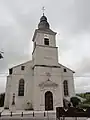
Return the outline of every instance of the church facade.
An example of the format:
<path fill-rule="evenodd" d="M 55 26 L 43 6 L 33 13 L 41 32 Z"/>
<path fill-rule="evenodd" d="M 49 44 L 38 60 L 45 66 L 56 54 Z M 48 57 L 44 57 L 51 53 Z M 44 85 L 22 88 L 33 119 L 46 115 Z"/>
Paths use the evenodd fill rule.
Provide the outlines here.
<path fill-rule="evenodd" d="M 43 15 L 40 19 L 40 21 L 38 25 L 38 29 L 36 29 L 32 40 L 33 41 L 33 45 L 32 60 L 29 61 L 9 69 L 9 74 L 7 77 L 6 90 L 5 97 L 4 108 L 11 109 L 13 108 L 11 107 L 15 107 L 15 109 L 19 110 L 19 109 L 23 110 L 27 109 L 28 110 L 55 110 L 57 106 L 58 107 L 63 107 L 64 103 L 63 102 L 64 98 L 66 101 L 70 101 L 71 96 L 75 96 L 74 84 L 73 73 L 75 72 L 59 63 L 58 62 L 58 49 L 56 46 L 56 32 L 52 31 L 48 22 L 46 16 Z"/>

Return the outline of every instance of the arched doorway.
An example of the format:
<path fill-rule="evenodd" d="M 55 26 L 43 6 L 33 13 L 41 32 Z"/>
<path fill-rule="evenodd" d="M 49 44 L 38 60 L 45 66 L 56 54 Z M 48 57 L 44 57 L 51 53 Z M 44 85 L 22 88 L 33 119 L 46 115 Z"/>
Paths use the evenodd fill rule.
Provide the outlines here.
<path fill-rule="evenodd" d="M 53 96 L 52 92 L 48 91 L 45 93 L 45 110 L 53 110 Z"/>

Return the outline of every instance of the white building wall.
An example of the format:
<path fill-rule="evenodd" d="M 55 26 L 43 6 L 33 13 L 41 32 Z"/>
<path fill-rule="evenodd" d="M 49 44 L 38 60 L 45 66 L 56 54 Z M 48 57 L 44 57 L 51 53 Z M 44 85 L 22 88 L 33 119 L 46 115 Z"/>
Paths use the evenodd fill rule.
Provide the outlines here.
<path fill-rule="evenodd" d="M 58 56 L 57 47 L 52 48 L 52 47 L 38 46 L 36 46 L 36 48 L 33 54 L 34 64 L 37 65 L 54 65 L 52 66 L 57 65 L 58 65 Z"/>
<path fill-rule="evenodd" d="M 10 91 L 6 92 L 8 95 L 8 93 L 10 94 L 9 101 L 9 107 L 12 108 L 12 103 L 13 93 L 15 93 L 15 100 L 16 106 L 15 104 L 16 109 L 25 109 L 27 105 L 26 106 L 27 102 L 31 102 L 30 103 L 34 100 L 32 100 L 33 93 L 32 89 L 33 89 L 32 83 L 33 85 L 33 78 L 32 73 L 33 75 L 32 66 L 32 62 L 28 62 L 26 63 L 13 68 L 13 74 L 11 75 L 11 79 L 10 84 L 11 82 L 11 87 Z M 20 79 L 24 79 L 25 83 L 25 86 L 24 87 L 25 89 L 24 94 L 25 92 L 24 96 L 18 96 L 19 81 Z M 22 71 L 21 68 L 21 66 L 25 66 L 25 70 Z M 8 99 L 7 98 L 7 94 L 5 98 Z M 7 100 L 6 101 L 5 103 L 7 103 Z M 8 88 L 7 86 L 6 89 Z"/>
<path fill-rule="evenodd" d="M 53 93 L 53 97 L 54 101 L 53 100 L 54 104 L 53 102 L 54 106 L 54 110 L 56 106 L 63 106 L 62 96 L 61 81 L 60 83 L 61 79 L 61 78 L 59 74 L 60 74 L 60 68 L 56 68 L 44 67 L 35 67 L 34 70 L 34 77 L 35 75 L 34 80 L 34 110 L 45 110 L 45 99 L 44 95 L 45 97 L 45 92 L 47 91 L 51 91 Z M 54 82 L 59 85 L 58 86 L 57 88 L 50 87 L 47 87 L 42 90 L 40 89 L 39 84 L 46 81 L 48 78 L 46 74 L 48 72 L 50 72 L 51 76 L 49 79 L 53 82 Z M 43 102 L 40 102 L 41 101 Z"/>
<path fill-rule="evenodd" d="M 56 40 L 55 35 L 53 35 L 45 33 L 41 33 L 37 32 L 36 35 L 35 40 L 34 38 L 34 43 L 35 41 L 37 45 L 44 45 L 44 38 L 49 38 L 49 46 L 55 47 L 56 46 L 56 42 L 55 38 Z"/>
<path fill-rule="evenodd" d="M 21 71 L 21 67 L 22 65 L 20 65 L 14 68 L 13 69 L 13 75 L 10 75 L 8 78 L 8 83 L 6 87 L 5 103 L 4 106 L 9 106 L 11 109 L 12 99 L 13 93 L 15 93 L 15 97 L 16 109 L 25 109 L 26 107 L 27 102 L 29 102 L 33 104 L 34 111 L 35 110 L 45 110 L 45 92 L 47 91 L 51 91 L 53 94 L 53 101 L 54 109 L 58 106 L 63 106 L 63 97 L 66 97 L 64 96 L 63 87 L 63 81 L 66 80 L 68 81 L 69 95 L 67 98 L 68 99 L 73 96 L 75 95 L 74 87 L 73 72 L 68 69 L 66 67 L 60 66 L 60 68 L 46 67 L 39 67 L 39 66 L 34 68 L 34 71 L 32 71 L 32 62 L 24 64 L 23 64 L 24 67 L 25 65 L 25 70 L 23 71 Z M 49 77 L 45 74 L 49 72 L 52 75 L 49 78 L 51 81 L 59 85 L 57 88 L 49 87 L 45 87 L 47 88 L 41 89 L 39 86 L 39 84 L 46 81 L 48 78 Z M 22 96 L 18 96 L 18 89 L 19 81 L 22 77 L 25 81 L 25 93 L 24 97 Z M 66 68 L 67 70 L 67 72 L 63 72 L 64 68 Z M 33 76 L 34 74 L 34 78 Z"/>
<path fill-rule="evenodd" d="M 68 81 L 69 94 L 68 99 L 72 96 L 76 95 L 75 94 L 74 88 L 73 71 L 70 70 L 63 66 L 59 64 L 58 63 L 58 50 L 56 46 L 56 40 L 55 35 L 52 31 L 53 34 L 49 33 L 49 32 L 47 33 L 44 31 L 37 30 L 39 31 L 35 33 L 34 38 L 34 45 L 36 41 L 36 48 L 35 46 L 32 55 L 32 61 L 27 62 L 23 64 L 13 67 L 13 74 L 8 77 L 8 80 L 9 82 L 6 87 L 5 105 L 7 105 L 9 104 L 10 109 L 12 106 L 11 107 L 13 93 L 15 93 L 15 97 L 16 109 L 25 109 L 26 107 L 27 102 L 29 102 L 33 104 L 34 111 L 35 110 L 45 110 L 45 92 L 47 91 L 51 91 L 53 94 L 53 99 L 54 111 L 56 106 L 62 107 L 63 105 L 63 99 L 64 95 L 63 90 L 63 81 L 66 80 Z M 39 85 L 47 80 L 48 80 L 48 76 L 46 74 L 48 71 L 51 75 L 49 78 L 50 80 L 58 85 L 56 88 L 52 86 L 50 87 L 44 87 L 42 90 Z M 18 96 L 18 91 L 19 81 L 20 79 L 24 79 L 25 81 L 25 95 L 23 96 Z M 44 38 L 49 38 L 49 46 L 45 45 L 44 44 Z M 25 70 L 21 71 L 21 66 L 25 66 Z M 64 72 L 63 69 L 66 68 L 68 72 Z M 38 65 L 43 65 L 43 67 L 42 67 Z M 56 66 L 58 67 L 53 67 Z M 39 66 L 36 66 L 37 65 Z M 46 67 L 47 66 L 49 67 Z"/>
<path fill-rule="evenodd" d="M 74 84 L 73 71 L 70 70 L 64 66 L 61 65 L 61 71 L 62 83 L 63 97 L 69 100 L 71 100 L 69 99 L 73 96 L 75 96 L 75 91 Z M 69 96 L 65 97 L 64 94 L 63 84 L 64 80 L 67 80 L 68 82 L 68 86 Z M 64 69 L 68 70 L 66 71 L 68 72 L 64 72 Z"/>

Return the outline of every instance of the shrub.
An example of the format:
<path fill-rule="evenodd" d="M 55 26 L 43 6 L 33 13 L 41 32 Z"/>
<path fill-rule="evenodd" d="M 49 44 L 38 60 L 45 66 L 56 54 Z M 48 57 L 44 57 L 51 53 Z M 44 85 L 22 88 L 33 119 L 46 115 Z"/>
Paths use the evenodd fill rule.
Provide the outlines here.
<path fill-rule="evenodd" d="M 27 102 L 27 108 L 26 106 L 25 110 L 34 110 L 32 104 L 33 103 Z"/>
<path fill-rule="evenodd" d="M 79 98 L 75 97 L 71 97 L 70 100 L 70 101 L 74 107 L 77 107 L 81 101 Z"/>
<path fill-rule="evenodd" d="M 89 104 L 80 104 L 79 107 L 85 109 L 89 108 L 90 106 Z"/>

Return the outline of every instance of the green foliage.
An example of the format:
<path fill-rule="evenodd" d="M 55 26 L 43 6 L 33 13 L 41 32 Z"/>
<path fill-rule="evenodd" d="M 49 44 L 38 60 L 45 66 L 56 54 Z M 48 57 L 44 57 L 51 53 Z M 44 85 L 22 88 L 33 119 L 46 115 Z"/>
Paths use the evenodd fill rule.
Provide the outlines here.
<path fill-rule="evenodd" d="M 5 93 L 1 93 L 0 96 L 0 107 L 3 107 L 4 105 Z"/>
<path fill-rule="evenodd" d="M 84 93 L 76 94 L 76 95 L 86 99 L 90 99 L 90 93 L 88 92 Z"/>
<path fill-rule="evenodd" d="M 77 107 L 81 101 L 79 98 L 75 97 L 71 97 L 70 100 L 70 102 L 74 105 L 72 106 Z"/>
<path fill-rule="evenodd" d="M 76 95 L 81 97 L 84 98 L 85 98 L 85 94 L 83 93 L 79 93 L 81 94 L 76 94 Z"/>
<path fill-rule="evenodd" d="M 85 92 L 87 93 L 83 93 L 77 94 L 77 95 L 87 100 L 85 100 L 85 102 L 84 100 L 81 106 L 90 106 L 90 92 Z"/>
<path fill-rule="evenodd" d="M 84 104 L 90 104 L 90 99 L 86 99 L 83 103 Z"/>
<path fill-rule="evenodd" d="M 88 104 L 81 104 L 80 103 L 79 108 L 88 109 L 86 108 L 90 107 L 90 105 Z"/>

